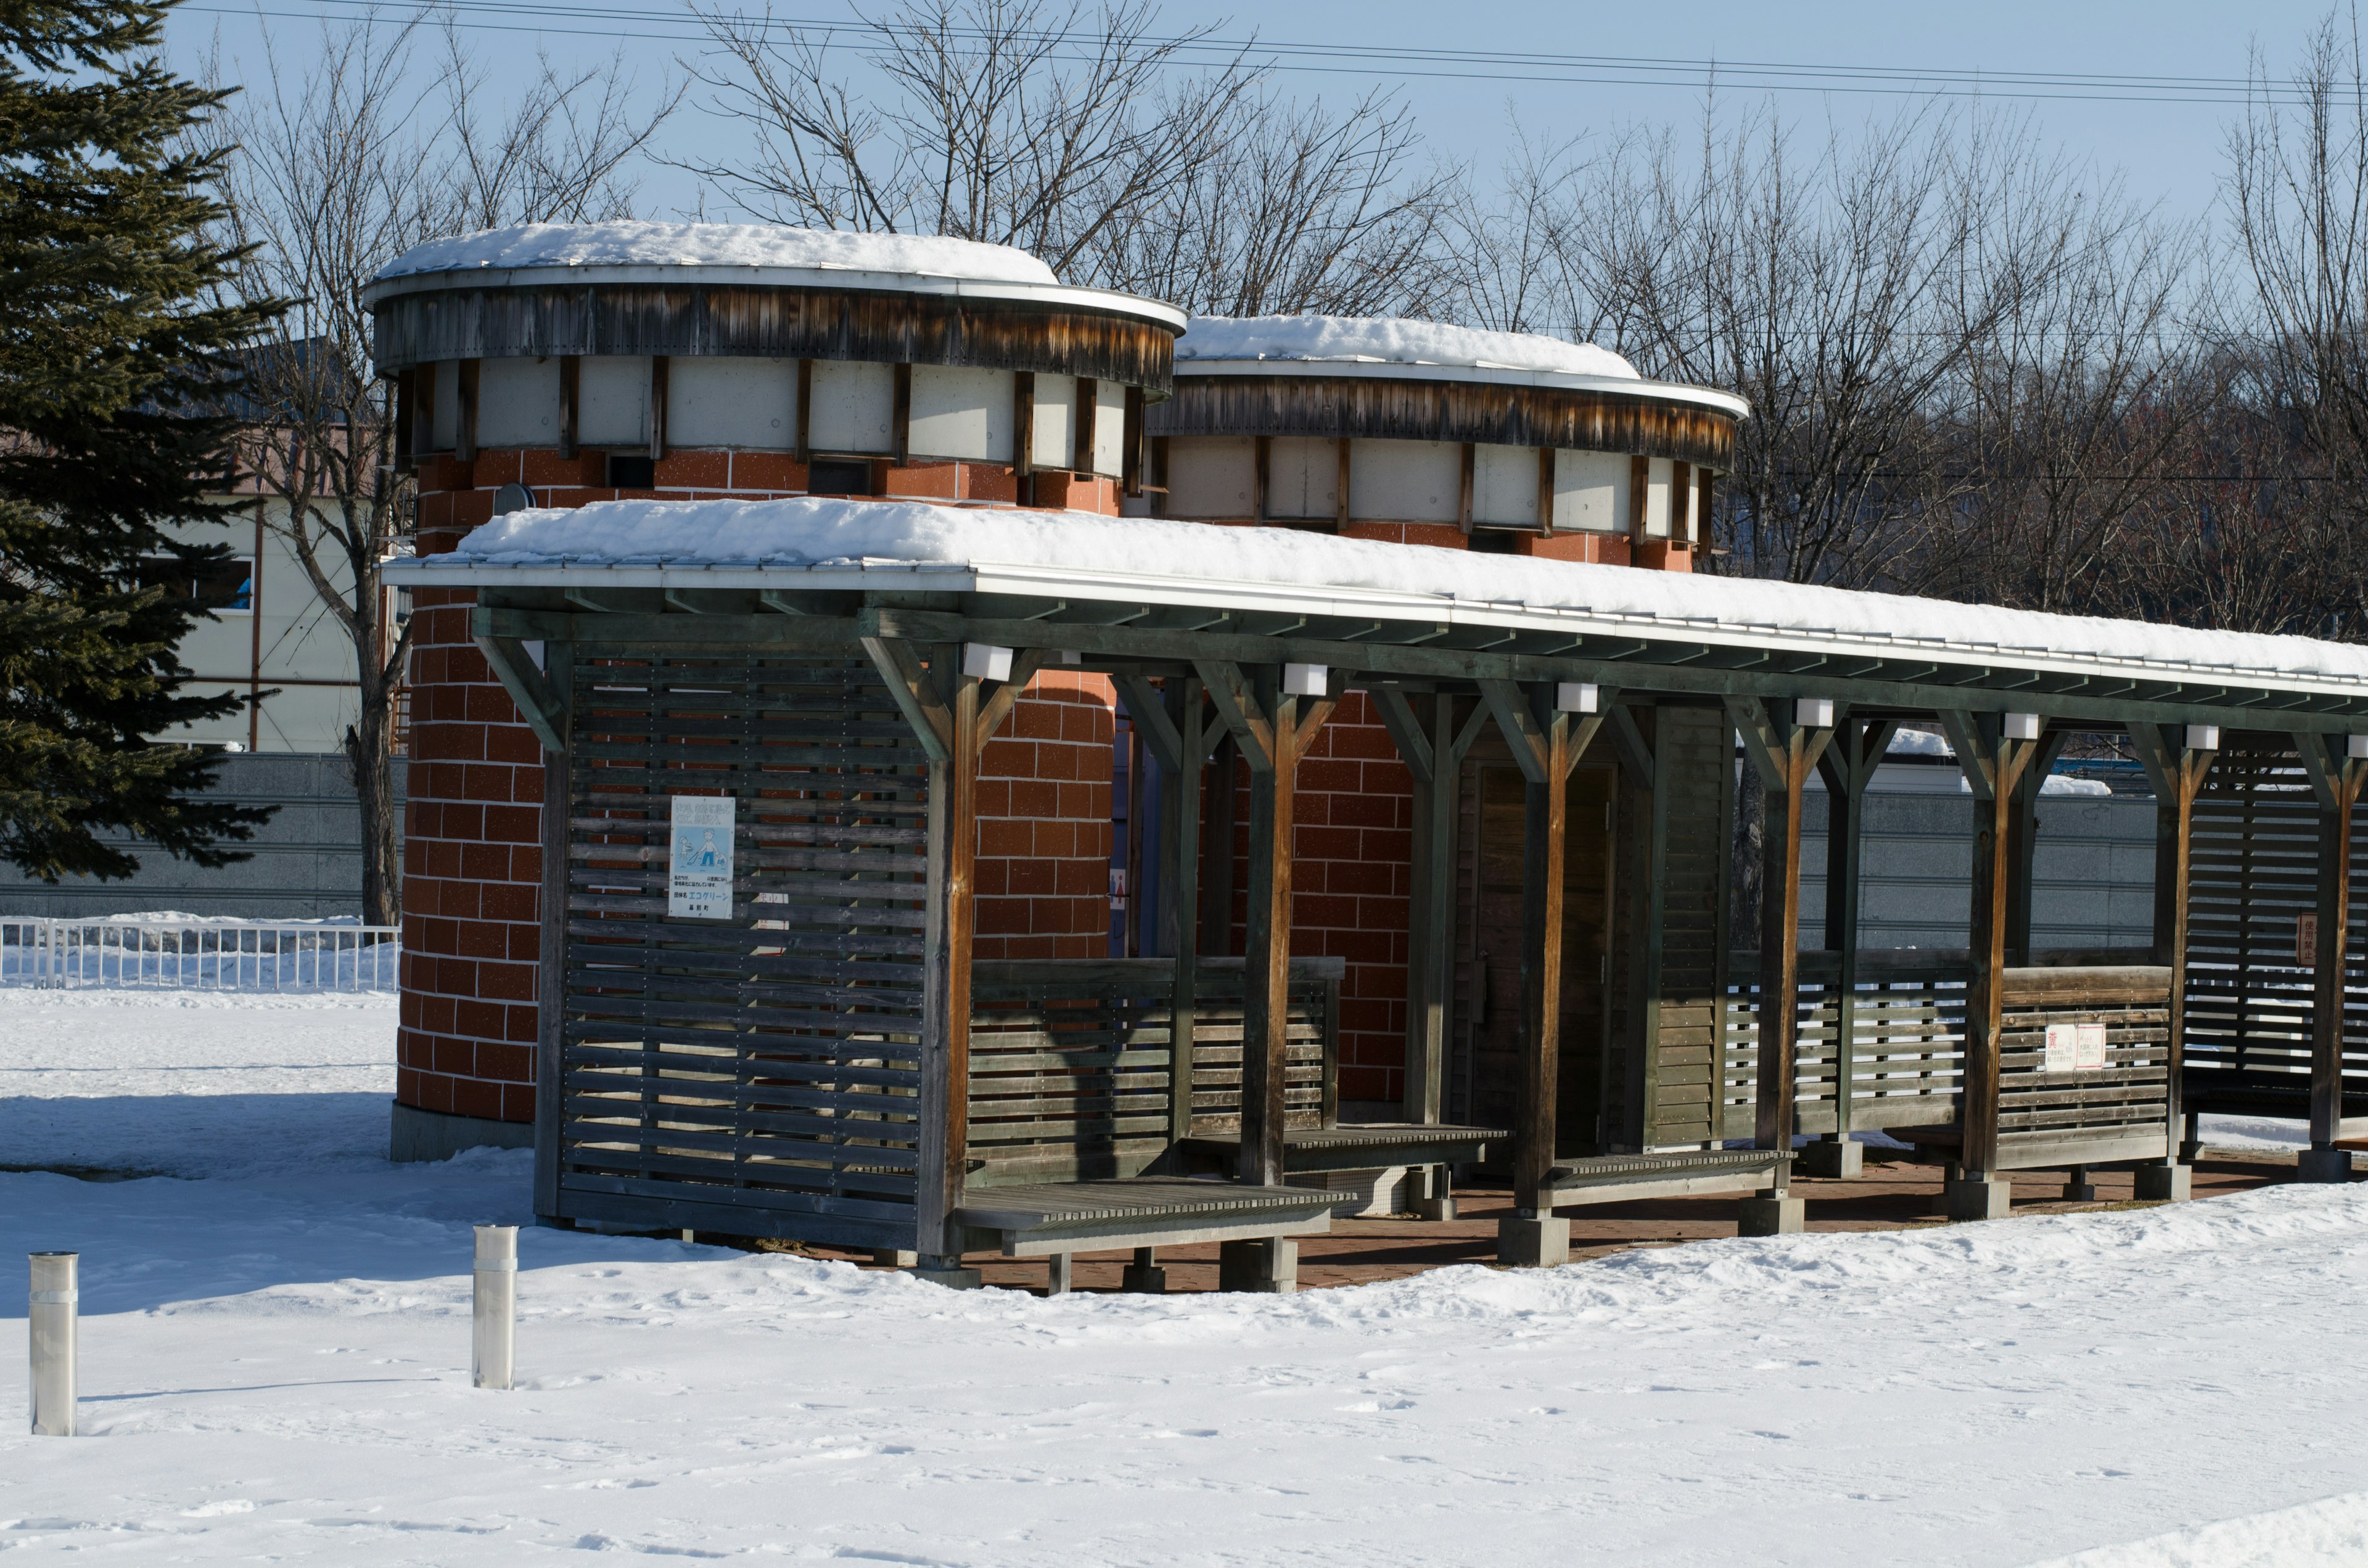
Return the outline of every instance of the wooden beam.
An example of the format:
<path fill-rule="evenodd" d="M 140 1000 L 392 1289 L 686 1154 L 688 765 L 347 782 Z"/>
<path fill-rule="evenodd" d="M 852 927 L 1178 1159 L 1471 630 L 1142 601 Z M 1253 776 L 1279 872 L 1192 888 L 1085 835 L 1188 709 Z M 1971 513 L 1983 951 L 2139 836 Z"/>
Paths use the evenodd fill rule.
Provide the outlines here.
<path fill-rule="evenodd" d="M 1351 446 L 1349 437 L 1336 437 L 1336 500 L 1335 525 L 1336 532 L 1345 532 L 1350 522 Z"/>
<path fill-rule="evenodd" d="M 1261 435 L 1254 437 L 1253 456 L 1254 460 L 1252 518 L 1263 524 L 1268 518 L 1270 490 L 1270 437 Z"/>
<path fill-rule="evenodd" d="M 1418 787 L 1429 785 L 1435 780 L 1435 750 L 1402 689 L 1395 684 L 1382 683 L 1367 687 L 1368 699 L 1395 742 L 1400 756 Z"/>
<path fill-rule="evenodd" d="M 1763 777 L 1768 809 L 1763 863 L 1759 988 L 1759 1054 L 1755 1126 L 1755 1144 L 1763 1149 L 1790 1149 L 1797 1118 L 1795 1106 L 1799 1017 L 1799 906 L 1804 783 L 1816 760 L 1809 750 L 1812 734 L 1798 725 L 1763 713 L 1759 727 L 1774 733 L 1776 778 Z M 1786 1186 L 1781 1165 L 1773 1186 L 1780 1196 Z"/>
<path fill-rule="evenodd" d="M 559 364 L 560 403 L 558 441 L 560 458 L 573 460 L 578 454 L 578 437 L 580 423 L 580 386 L 581 357 L 574 355 L 561 356 Z"/>
<path fill-rule="evenodd" d="M 1526 694 L 1517 683 L 1499 680 L 1482 680 L 1477 683 L 1483 699 L 1504 735 L 1527 784 L 1545 783 L 1549 768 L 1551 743 L 1530 709 Z"/>
<path fill-rule="evenodd" d="M 1163 840 L 1168 845 L 1167 886 L 1162 892 L 1169 915 L 1167 937 L 1173 958 L 1168 1083 L 1168 1132 L 1171 1142 L 1190 1136 L 1197 1017 L 1197 969 L 1201 949 L 1199 912 L 1203 727 L 1205 720 L 1201 680 L 1193 676 L 1169 681 L 1167 695 L 1173 707 L 1165 715 L 1177 734 L 1183 765 L 1171 776 L 1163 798 Z M 1223 782 L 1230 794 L 1232 780 L 1229 769 Z"/>
<path fill-rule="evenodd" d="M 1459 519 L 1462 531 L 1468 537 L 1474 529 L 1474 518 L 1476 444 L 1467 441 L 1461 447 Z"/>
<path fill-rule="evenodd" d="M 664 355 L 654 355 L 651 359 L 648 417 L 649 444 L 648 454 L 655 463 L 667 455 L 668 437 L 667 416 L 670 393 L 670 358 Z"/>
<path fill-rule="evenodd" d="M 1538 450 L 1538 465 L 1536 524 L 1540 537 L 1552 537 L 1554 533 L 1554 505 L 1556 471 L 1556 450 L 1551 447 L 1540 447 Z"/>
<path fill-rule="evenodd" d="M 794 451 L 795 460 L 802 465 L 810 465 L 812 459 L 811 429 L 812 422 L 814 360 L 801 357 L 796 365 L 796 394 Z"/>
<path fill-rule="evenodd" d="M 1099 403 L 1098 381 L 1094 378 L 1079 377 L 1075 380 L 1072 472 L 1091 474 L 1094 471 L 1094 455 L 1097 437 L 1097 421 Z"/>
<path fill-rule="evenodd" d="M 1121 485 L 1122 494 L 1130 498 L 1144 494 L 1144 462 L 1145 397 L 1141 386 L 1129 385 L 1124 390 Z"/>
<path fill-rule="evenodd" d="M 891 462 L 902 468 L 909 463 L 912 398 L 913 366 L 908 362 L 898 362 L 893 368 L 891 443 Z"/>
<path fill-rule="evenodd" d="M 1281 746 L 1272 721 L 1251 692 L 1239 665 L 1222 661 L 1194 661 L 1196 668 L 1222 718 L 1254 774 L 1275 771 L 1286 750 Z"/>
<path fill-rule="evenodd" d="M 1976 795 L 1969 944 L 1971 966 L 1960 1097 L 1963 1136 L 1961 1154 L 1965 1178 L 1985 1179 L 1997 1169 L 2004 980 L 2011 868 L 2009 860 L 2014 790 L 2038 743 L 1988 738 L 1988 726 L 1957 743 L 1957 732 L 1973 728 L 1969 715 L 1959 714 L 1952 737 L 1969 781 L 1980 777 L 1987 790 Z"/>
<path fill-rule="evenodd" d="M 967 1128 L 979 747 L 971 741 L 979 730 L 981 681 L 956 674 L 950 704 L 950 733 L 963 741 L 930 766 L 923 1005 L 916 1185 L 916 1248 L 924 1268 L 959 1268 L 963 1239 L 953 1218 L 962 1205 L 967 1173 Z"/>
<path fill-rule="evenodd" d="M 1239 750 L 1229 727 L 1221 720 L 1207 728 L 1214 742 L 1207 787 L 1207 824 L 1203 851 L 1201 951 L 1212 956 L 1232 956 L 1232 893 L 1235 884 L 1235 849 Z"/>
<path fill-rule="evenodd" d="M 1572 766 L 1573 716 L 1557 711 L 1533 729 L 1545 747 L 1537 776 L 1530 778 L 1525 790 L 1521 945 L 1522 1040 L 1514 1131 L 1514 1202 L 1518 1218 L 1540 1218 L 1551 1211 L 1543 1189 L 1557 1153 L 1561 1004 L 1563 976 L 1568 782 Z"/>
<path fill-rule="evenodd" d="M 2368 780 L 2368 762 L 2347 758 L 2319 735 L 2294 735 L 2296 752 L 2319 800 L 2317 881 L 2317 938 L 2314 958 L 2310 1104 L 2310 1134 L 2314 1150 L 2329 1150 L 2342 1135 L 2344 1028 L 2347 994 L 2346 971 L 2355 815 L 2363 780 Z"/>
<path fill-rule="evenodd" d="M 867 637 L 860 641 L 932 763 L 942 763 L 952 756 L 955 736 L 968 733 L 957 729 L 952 712 L 938 692 L 937 684 L 909 643 L 900 639 Z"/>
<path fill-rule="evenodd" d="M 1691 542 L 1693 536 L 1691 511 L 1691 464 L 1680 460 L 1672 461 L 1671 469 L 1669 538 L 1674 542 Z"/>
<path fill-rule="evenodd" d="M 529 655 L 519 639 L 482 635 L 473 638 L 483 656 L 547 753 L 565 752 L 565 708 L 552 684 Z"/>
<path fill-rule="evenodd" d="M 1936 715 L 1954 753 L 1960 769 L 1977 802 L 1989 800 L 1997 793 L 1998 786 L 1993 760 L 1986 755 L 1985 744 L 1972 713 L 1959 710 L 1941 710 Z"/>
<path fill-rule="evenodd" d="M 995 691 L 981 707 L 975 742 L 981 747 L 1001 729 L 1027 687 L 1044 665 L 1048 655 L 1044 650 L 1022 650 L 1015 653 L 1009 678 L 998 684 Z"/>
<path fill-rule="evenodd" d="M 563 1121 L 565 1034 L 565 961 L 572 772 L 566 710 L 572 699 L 573 649 L 564 643 L 546 643 L 544 670 L 559 709 L 558 736 L 564 744 L 545 752 L 540 832 L 541 858 L 538 914 L 538 960 L 533 1201 L 537 1216 L 557 1218 Z"/>
<path fill-rule="evenodd" d="M 470 357 L 458 361 L 454 458 L 461 461 L 473 461 L 478 450 L 479 398 L 481 360 Z"/>
<path fill-rule="evenodd" d="M 1161 695 L 1147 676 L 1131 674 L 1115 676 L 1115 683 L 1125 701 L 1130 718 L 1163 773 L 1173 776 L 1187 767 L 1183 738 Z M 1197 768 L 1201 759 L 1195 755 L 1190 764 Z"/>
<path fill-rule="evenodd" d="M 1035 436 L 1035 377 L 1032 371 L 1014 372 L 1013 465 L 1015 478 L 1025 480 L 1034 472 L 1033 454 Z M 1025 505 L 1032 498 L 1024 494 L 1019 498 Z"/>
<path fill-rule="evenodd" d="M 1628 529 L 1632 549 L 1640 549 L 1648 537 L 1648 516 L 1650 458 L 1643 455 L 1633 455 L 1631 460 L 1631 486 Z"/>
<path fill-rule="evenodd" d="M 2011 838 L 2008 854 L 2011 879 L 2008 906 L 2007 952 L 2009 965 L 2020 967 L 2029 964 L 2034 892 L 2034 873 L 2039 798 L 2045 780 L 2070 733 L 2066 730 L 2044 731 L 2032 760 L 2014 790 L 2014 809 L 2009 817 Z"/>
<path fill-rule="evenodd" d="M 2168 826 L 2168 854 L 2158 852 L 2157 862 L 2157 890 L 2155 960 L 2170 967 L 2167 1031 L 2166 1149 L 2171 1163 L 2178 1163 L 2182 1137 L 2183 1104 L 2184 1036 L 2194 803 L 2215 753 L 2184 748 L 2167 757 L 2173 793 L 2169 801 L 2157 805 L 2158 840 Z M 2168 752 L 2161 731 L 2152 731 L 2156 749 Z M 2317 1109 L 2317 1042 L 2314 1039 L 2314 1114 Z M 2336 1108 L 2340 1120 L 2340 1099 L 2339 1081 Z"/>

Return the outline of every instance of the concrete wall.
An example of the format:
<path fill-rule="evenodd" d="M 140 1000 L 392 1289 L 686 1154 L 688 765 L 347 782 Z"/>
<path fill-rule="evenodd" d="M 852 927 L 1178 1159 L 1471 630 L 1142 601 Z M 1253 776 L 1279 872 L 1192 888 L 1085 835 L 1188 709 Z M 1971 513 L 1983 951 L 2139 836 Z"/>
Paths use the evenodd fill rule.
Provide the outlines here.
<path fill-rule="evenodd" d="M 221 869 L 206 869 L 159 853 L 143 854 L 141 873 L 126 882 L 72 878 L 53 886 L 26 878 L 12 867 L 0 866 L 0 914 L 68 916 L 167 910 L 256 918 L 359 915 L 360 879 L 359 816 L 342 756 L 264 753 L 227 756 L 217 776 L 219 794 L 250 804 L 275 804 L 280 808 L 247 846 L 253 858 Z M 395 766 L 399 795 L 405 767 L 399 759 Z M 108 842 L 130 846 L 129 838 L 113 835 Z"/>
<path fill-rule="evenodd" d="M 2156 805 L 2151 796 L 2059 796 L 2042 799 L 2034 869 L 2033 942 L 2039 948 L 2145 947 L 2151 939 Z M 1877 787 L 1865 797 L 1867 817 L 1863 850 L 1863 946 L 1870 949 L 1912 947 L 1962 948 L 1966 943 L 1974 810 L 1970 795 L 1932 790 L 1885 791 Z M 1827 801 L 1820 792 L 1804 801 L 1804 944 L 1820 946 L 1824 911 Z"/>

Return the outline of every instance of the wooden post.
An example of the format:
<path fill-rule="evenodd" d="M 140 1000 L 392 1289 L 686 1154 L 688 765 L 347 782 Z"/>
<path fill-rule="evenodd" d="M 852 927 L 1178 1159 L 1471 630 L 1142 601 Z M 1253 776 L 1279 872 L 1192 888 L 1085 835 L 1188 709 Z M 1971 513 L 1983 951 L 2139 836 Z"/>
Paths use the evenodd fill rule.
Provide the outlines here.
<path fill-rule="evenodd" d="M 1367 693 L 1414 778 L 1414 839 L 1409 907 L 1407 1005 L 1403 1113 L 1407 1122 L 1432 1126 L 1442 1119 L 1446 1026 L 1452 995 L 1452 934 L 1460 771 L 1464 756 L 1489 720 L 1486 704 L 1477 705 L 1460 733 L 1454 723 L 1452 697 L 1442 691 L 1433 699 L 1431 733 L 1426 734 L 1416 711 L 1400 687 L 1376 684 Z"/>
<path fill-rule="evenodd" d="M 1028 480 L 1034 472 L 1035 411 L 1034 372 L 1030 371 L 1014 372 L 1013 465 L 1015 479 Z M 1031 498 L 1022 494 L 1020 503 L 1025 504 Z"/>
<path fill-rule="evenodd" d="M 1998 716 L 1943 710 L 1939 716 L 1974 796 L 1976 830 L 1973 860 L 1969 937 L 1970 973 L 1961 1092 L 1963 1181 L 1967 1188 L 1987 1184 L 1996 1168 L 1998 1138 L 1999 1039 L 2003 1022 L 2002 998 L 2011 876 L 2011 820 L 2016 789 L 2039 743 L 2005 738 Z"/>
<path fill-rule="evenodd" d="M 892 392 L 891 462 L 901 468 L 909 462 L 913 368 L 909 362 L 899 362 L 893 367 Z"/>
<path fill-rule="evenodd" d="M 559 372 L 560 384 L 559 455 L 564 460 L 577 457 L 580 422 L 580 389 L 581 358 L 573 354 L 560 357 Z"/>
<path fill-rule="evenodd" d="M 966 1178 L 968 1084 L 978 767 L 986 731 L 999 724 L 1010 707 L 1002 698 L 983 713 L 980 679 L 960 673 L 960 649 L 941 646 L 926 668 L 911 645 L 894 639 L 865 638 L 861 643 L 929 757 L 926 900 L 916 1177 L 916 1244 L 921 1274 L 950 1284 L 975 1286 L 977 1275 L 962 1267 L 962 1239 L 955 1222 Z"/>
<path fill-rule="evenodd" d="M 480 373 L 482 361 L 474 358 L 459 360 L 456 379 L 455 460 L 461 461 L 472 461 L 477 454 Z"/>
<path fill-rule="evenodd" d="M 1864 796 L 1897 728 L 1896 721 L 1861 722 L 1841 711 L 1834 745 L 1829 745 L 1817 763 L 1827 788 L 1828 814 L 1824 947 L 1838 956 L 1839 971 L 1834 996 L 1835 1144 L 1848 1143 L 1852 1131 L 1859 1009 L 1856 996 L 1862 907 L 1862 859 Z M 1847 1153 L 1836 1153 L 1831 1170 L 1818 1168 L 1822 1162 L 1813 1158 L 1807 1163 L 1813 1174 L 1840 1176 L 1854 1174 Z"/>
<path fill-rule="evenodd" d="M 1201 951 L 1212 956 L 1232 955 L 1231 921 L 1239 749 L 1229 729 L 1225 729 L 1212 756 L 1207 784 L 1207 826 L 1204 839 L 1200 917 L 1201 921 Z"/>
<path fill-rule="evenodd" d="M 1350 521 L 1351 445 L 1349 437 L 1336 437 L 1336 493 L 1335 532 L 1345 532 Z"/>
<path fill-rule="evenodd" d="M 800 465 L 810 465 L 812 459 L 811 439 L 814 360 L 803 358 L 797 361 L 794 458 Z"/>
<path fill-rule="evenodd" d="M 652 356 L 649 389 L 648 427 L 649 437 L 648 454 L 654 463 L 664 459 L 667 450 L 667 418 L 670 381 L 670 358 L 666 356 Z"/>
<path fill-rule="evenodd" d="M 1758 1044 L 1755 1145 L 1762 1149 L 1790 1150 L 1795 1128 L 1799 1012 L 1799 886 L 1804 793 L 1807 778 L 1835 733 L 1830 726 L 1805 727 L 1779 702 L 1729 698 L 1726 708 L 1767 794 L 1768 824 L 1765 835 L 1759 964 Z M 1784 1167 L 1779 1165 L 1770 1196 L 1782 1199 L 1786 1189 Z"/>
<path fill-rule="evenodd" d="M 560 1163 L 564 1151 L 565 1013 L 565 958 L 567 942 L 571 797 L 570 751 L 547 751 L 543 754 L 537 1020 L 534 1208 L 538 1217 L 554 1218 L 559 1215 Z M 573 667 L 573 645 L 549 641 L 545 646 L 544 675 L 562 709 L 561 738 L 572 746 Z"/>
<path fill-rule="evenodd" d="M 1239 1179 L 1248 1185 L 1273 1186 L 1282 1182 L 1289 1010 L 1288 984 L 1295 773 L 1306 746 L 1336 705 L 1332 697 L 1304 700 L 1282 690 L 1277 671 L 1260 670 L 1253 684 L 1232 664 L 1201 660 L 1197 668 L 1252 770 L 1248 917 L 1246 941 Z"/>
<path fill-rule="evenodd" d="M 1542 447 L 1537 449 L 1538 464 L 1536 526 L 1541 538 L 1554 535 L 1554 506 L 1556 472 L 1556 449 L 1551 447 Z"/>
<path fill-rule="evenodd" d="M 2155 961 L 2171 969 L 2167 1026 L 2166 1160 L 2163 1166 L 2163 1191 L 2151 1191 L 2147 1166 L 2138 1172 L 2139 1197 L 2185 1198 L 2188 1173 L 2179 1168 L 2192 1164 L 2192 1153 L 2182 1142 L 2184 1038 L 2193 807 L 2217 746 L 2173 746 L 2167 737 L 2179 732 L 2134 723 L 2127 732 L 2157 792 L 2157 843 Z M 2187 739 L 2217 741 L 2217 731 L 2198 727 L 2188 732 Z"/>
<path fill-rule="evenodd" d="M 2021 967 L 2030 962 L 2034 888 L 2034 868 L 2039 798 L 2044 781 L 2069 733 L 2053 730 L 2044 735 L 2030 766 L 2025 768 L 2014 794 L 2014 807 L 2009 818 L 2009 885 L 2005 939 L 2009 964 Z"/>
<path fill-rule="evenodd" d="M 1643 455 L 1634 455 L 1631 460 L 1630 480 L 1631 483 L 1628 530 L 1632 550 L 1641 550 L 1648 536 L 1648 517 L 1650 458 Z"/>
<path fill-rule="evenodd" d="M 1144 487 L 1144 461 L 1145 399 L 1144 390 L 1139 386 L 1129 385 L 1125 388 L 1122 427 L 1121 487 L 1123 494 L 1130 497 L 1142 496 Z"/>
<path fill-rule="evenodd" d="M 2368 761 L 2328 751 L 2329 737 L 2300 733 L 2292 738 L 2318 801 L 2319 818 L 2310 1099 L 2311 1144 L 2315 1165 L 2340 1164 L 2348 1176 L 2349 1154 L 2334 1148 L 2343 1134 L 2343 1069 L 2348 931 L 2354 817 L 2363 781 L 2368 783 Z M 2317 1172 L 2305 1170 L 2305 1175 L 2323 1180 Z"/>

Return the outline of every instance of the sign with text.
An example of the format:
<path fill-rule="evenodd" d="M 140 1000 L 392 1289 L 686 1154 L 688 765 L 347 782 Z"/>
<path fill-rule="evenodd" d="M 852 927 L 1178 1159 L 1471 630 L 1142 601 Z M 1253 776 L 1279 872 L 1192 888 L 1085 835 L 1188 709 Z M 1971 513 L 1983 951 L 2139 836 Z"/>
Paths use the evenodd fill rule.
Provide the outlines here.
<path fill-rule="evenodd" d="M 733 851 L 736 801 L 730 797 L 677 795 L 670 798 L 671 814 L 668 890 L 668 916 L 677 918 L 727 919 L 732 916 Z"/>
<path fill-rule="evenodd" d="M 2300 915 L 2297 918 L 2295 961 L 2297 968 L 2315 969 L 2317 949 L 2318 940 L 2318 915 L 2314 913 Z"/>
<path fill-rule="evenodd" d="M 2045 1029 L 2043 1070 L 2051 1073 L 2103 1069 L 2107 1064 L 2107 1028 L 2101 1023 L 2082 1024 L 2049 1024 Z"/>

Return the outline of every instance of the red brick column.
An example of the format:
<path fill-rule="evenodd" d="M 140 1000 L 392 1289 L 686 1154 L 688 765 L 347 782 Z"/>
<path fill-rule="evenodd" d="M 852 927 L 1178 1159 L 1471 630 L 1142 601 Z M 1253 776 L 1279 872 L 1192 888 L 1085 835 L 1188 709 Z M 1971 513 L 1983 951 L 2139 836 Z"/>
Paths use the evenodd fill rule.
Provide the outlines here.
<path fill-rule="evenodd" d="M 1108 677 L 1052 671 L 1038 675 L 984 754 L 979 789 L 980 835 L 976 865 L 976 956 L 994 959 L 1101 958 L 1109 952 L 1115 693 Z"/>

